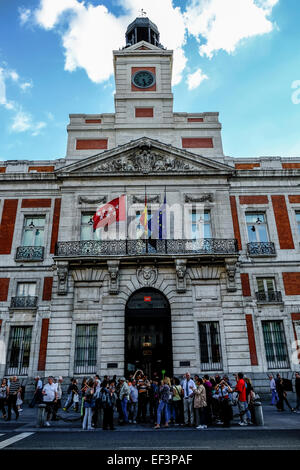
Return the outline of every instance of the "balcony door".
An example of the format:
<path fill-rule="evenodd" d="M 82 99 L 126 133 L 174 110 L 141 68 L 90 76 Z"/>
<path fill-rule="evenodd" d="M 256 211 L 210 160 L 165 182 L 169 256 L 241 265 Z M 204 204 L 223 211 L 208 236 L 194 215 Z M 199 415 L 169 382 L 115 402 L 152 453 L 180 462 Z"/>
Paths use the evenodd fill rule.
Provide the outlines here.
<path fill-rule="evenodd" d="M 144 288 L 135 292 L 129 299 L 126 306 L 125 317 L 125 376 L 134 373 L 137 369 L 141 369 L 150 379 L 155 371 L 161 376 L 164 374 L 171 377 L 173 373 L 172 341 L 171 324 L 171 318 L 169 302 L 163 294 L 157 290 L 152 288 Z"/>

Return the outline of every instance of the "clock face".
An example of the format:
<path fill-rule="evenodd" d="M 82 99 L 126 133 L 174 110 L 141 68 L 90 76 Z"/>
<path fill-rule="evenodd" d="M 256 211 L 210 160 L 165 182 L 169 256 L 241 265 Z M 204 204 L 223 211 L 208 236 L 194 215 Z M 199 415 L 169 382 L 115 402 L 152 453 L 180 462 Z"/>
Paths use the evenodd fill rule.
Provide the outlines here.
<path fill-rule="evenodd" d="M 132 82 L 136 87 L 141 88 L 149 88 L 154 85 L 155 81 L 155 75 L 151 72 L 146 70 L 142 70 L 135 73 L 132 78 Z"/>

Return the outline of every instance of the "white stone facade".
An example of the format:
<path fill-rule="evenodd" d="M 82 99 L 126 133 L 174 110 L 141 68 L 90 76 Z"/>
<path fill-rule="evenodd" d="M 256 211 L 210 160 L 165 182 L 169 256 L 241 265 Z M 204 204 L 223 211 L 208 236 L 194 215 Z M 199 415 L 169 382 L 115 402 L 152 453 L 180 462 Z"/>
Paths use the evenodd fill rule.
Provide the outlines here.
<path fill-rule="evenodd" d="M 241 370 L 250 375 L 261 389 L 268 388 L 266 374 L 280 372 L 289 376 L 299 368 L 299 363 L 293 359 L 295 335 L 299 334 L 300 306 L 300 230 L 297 215 L 300 210 L 300 160 L 280 157 L 239 159 L 223 156 L 219 113 L 173 113 L 173 96 L 171 90 L 172 52 L 143 42 L 113 53 L 116 79 L 115 114 L 70 115 L 66 158 L 52 161 L 6 161 L 0 169 L 0 295 L 1 344 L 0 375 L 8 374 L 11 328 L 18 326 L 31 326 L 32 330 L 29 360 L 24 378 L 48 374 L 74 376 L 76 325 L 97 325 L 96 363 L 91 373 L 124 375 L 125 362 L 125 311 L 129 296 L 143 287 L 137 275 L 137 267 L 155 268 L 157 277 L 150 286 L 163 294 L 170 304 L 173 375 L 180 376 L 188 369 L 193 373 L 233 373 Z M 136 197 L 143 201 L 146 185 L 148 198 L 162 204 L 166 190 L 168 204 L 178 204 L 202 202 L 211 219 L 211 238 L 219 240 L 238 239 L 239 249 L 190 253 L 184 250 L 166 253 L 138 254 L 103 252 L 64 251 L 54 253 L 53 243 L 80 241 L 81 214 L 95 212 L 100 200 L 108 202 L 126 192 L 128 208 Z M 39 261 L 18 259 L 17 249 L 23 245 L 24 217 L 45 216 L 44 255 Z M 216 370 L 204 368 L 199 335 L 199 322 L 215 322 L 219 324 L 221 361 L 222 367 Z M 247 247 L 249 241 L 245 213 L 263 213 L 266 219 L 269 241 L 276 248 L 259 256 L 249 254 Z M 266 337 L 263 332 L 263 321 L 281 321 L 286 350 L 286 367 L 270 367 L 266 353 Z M 132 91 L 132 68 L 155 69 L 156 91 Z M 18 282 L 36 283 L 36 306 L 16 308 L 11 301 L 17 294 Z M 257 301 L 258 279 L 272 278 L 279 297 Z M 107 139 L 107 149 L 75 149 L 77 140 Z M 212 139 L 213 147 L 182 148 L 182 138 Z M 135 118 L 135 108 L 154 108 L 153 117 Z M 52 290 L 44 279 L 53 278 Z M 43 320 L 49 320 L 48 327 L 43 330 Z M 145 159 L 136 159 L 144 151 Z"/>

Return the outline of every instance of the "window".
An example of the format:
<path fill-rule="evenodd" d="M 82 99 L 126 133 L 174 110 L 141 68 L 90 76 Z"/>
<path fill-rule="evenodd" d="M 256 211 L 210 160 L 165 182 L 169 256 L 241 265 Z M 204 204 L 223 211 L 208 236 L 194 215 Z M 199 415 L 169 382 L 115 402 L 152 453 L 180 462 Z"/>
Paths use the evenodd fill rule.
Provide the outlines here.
<path fill-rule="evenodd" d="M 219 322 L 199 322 L 199 332 L 200 352 L 201 370 L 203 371 L 222 370 L 222 365 L 221 348 L 220 341 Z"/>
<path fill-rule="evenodd" d="M 94 231 L 93 228 L 93 217 L 94 213 L 86 213 L 81 215 L 81 241 L 96 240 L 100 240 L 100 236 L 101 230 L 98 230 Z"/>
<path fill-rule="evenodd" d="M 191 239 L 195 240 L 203 238 L 211 238 L 211 220 L 210 211 L 206 210 L 205 211 L 201 211 L 194 209 L 190 213 Z"/>
<path fill-rule="evenodd" d="M 269 240 L 266 221 L 265 214 L 261 213 L 246 213 L 246 219 L 248 235 L 249 242 L 268 242 Z"/>
<path fill-rule="evenodd" d="M 14 375 L 28 375 L 28 371 L 30 356 L 30 352 L 32 331 L 32 327 L 11 327 L 9 340 L 8 353 L 8 357 L 6 370 L 6 374 L 11 376 Z"/>
<path fill-rule="evenodd" d="M 97 343 L 97 324 L 92 324 L 90 325 L 77 325 L 76 328 L 75 351 L 74 374 L 91 374 L 96 372 L 96 365 Z"/>
<path fill-rule="evenodd" d="M 300 237 L 300 212 L 296 212 L 296 220 L 298 228 L 298 233 Z"/>
<path fill-rule="evenodd" d="M 262 323 L 264 342 L 265 346 L 266 358 L 269 369 L 289 368 L 289 362 L 284 331 L 283 322 L 281 321 L 263 321 Z"/>
<path fill-rule="evenodd" d="M 18 297 L 22 297 L 35 296 L 36 294 L 36 283 L 18 283 L 17 286 L 17 295 Z"/>
<path fill-rule="evenodd" d="M 275 279 L 273 278 L 257 278 L 257 283 L 258 291 L 256 295 L 258 301 L 267 302 L 281 302 L 282 300 L 281 292 L 277 292 L 276 288 Z"/>
<path fill-rule="evenodd" d="M 24 246 L 30 246 L 35 247 L 44 245 L 44 236 L 45 216 L 25 216 L 24 221 L 22 244 Z"/>

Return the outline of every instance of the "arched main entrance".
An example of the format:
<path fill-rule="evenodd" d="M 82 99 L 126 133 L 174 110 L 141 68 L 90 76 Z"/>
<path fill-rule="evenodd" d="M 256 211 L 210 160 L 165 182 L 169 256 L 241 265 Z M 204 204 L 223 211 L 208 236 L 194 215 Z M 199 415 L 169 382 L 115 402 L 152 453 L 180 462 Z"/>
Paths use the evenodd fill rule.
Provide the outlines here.
<path fill-rule="evenodd" d="M 125 316 L 125 375 L 132 373 L 137 369 L 142 369 L 147 376 L 151 377 L 155 371 L 161 376 L 164 370 L 166 376 L 173 376 L 172 340 L 171 323 L 171 315 L 169 302 L 163 294 L 154 288 L 143 288 L 131 295 L 126 305 Z"/>

